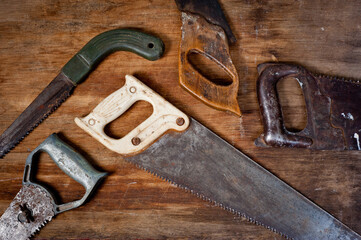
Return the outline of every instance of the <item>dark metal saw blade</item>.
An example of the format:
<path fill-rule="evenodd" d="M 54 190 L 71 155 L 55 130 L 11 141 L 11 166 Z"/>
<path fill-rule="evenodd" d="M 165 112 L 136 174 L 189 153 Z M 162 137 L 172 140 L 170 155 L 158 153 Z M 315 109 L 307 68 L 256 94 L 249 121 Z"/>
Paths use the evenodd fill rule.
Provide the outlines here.
<path fill-rule="evenodd" d="M 43 227 L 46 223 L 50 221 L 54 215 L 53 206 L 53 200 L 48 196 L 46 192 L 39 187 L 32 185 L 23 185 L 23 186 L 9 206 L 0 219 L 0 239 L 3 240 L 23 240 L 28 239 Z M 31 221 L 27 222 L 20 222 L 18 219 L 19 214 L 21 211 L 21 206 L 25 206 L 31 213 Z"/>
<path fill-rule="evenodd" d="M 288 238 L 295 239 L 361 239 L 359 235 L 278 178 L 192 118 L 189 128 L 184 132 L 173 132 L 165 135 L 143 152 L 137 155 L 125 158 L 130 162 L 173 183 L 182 188 L 187 189 L 198 196 L 234 213 L 241 215 L 257 225 L 261 225 Z"/>
<path fill-rule="evenodd" d="M 175 0 L 177 6 L 180 11 L 188 12 L 200 15 L 201 16 L 211 23 L 220 26 L 224 30 L 231 44 L 237 41 L 230 27 L 222 10 L 220 5 L 217 0 Z"/>
<path fill-rule="evenodd" d="M 0 137 L 0 158 L 1 158 L 14 147 L 27 135 L 46 118 L 64 102 L 70 94 L 72 90 L 75 86 L 73 82 L 61 72 L 37 97 L 21 114 L 4 132 Z"/>

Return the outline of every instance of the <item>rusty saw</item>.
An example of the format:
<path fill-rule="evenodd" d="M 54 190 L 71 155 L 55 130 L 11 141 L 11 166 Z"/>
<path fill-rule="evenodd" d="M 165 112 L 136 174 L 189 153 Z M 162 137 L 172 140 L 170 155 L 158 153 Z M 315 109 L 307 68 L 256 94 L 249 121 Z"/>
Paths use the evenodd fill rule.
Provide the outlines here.
<path fill-rule="evenodd" d="M 106 98 L 87 116 L 75 119 L 76 124 L 111 150 L 126 156 L 126 160 L 180 187 L 231 212 L 247 218 L 251 222 L 261 225 L 288 238 L 295 239 L 361 239 L 359 235 L 254 161 L 219 137 L 210 130 L 194 119 L 189 117 L 161 97 L 134 77 L 128 75 L 124 86 Z M 146 101 L 153 105 L 153 114 L 125 136 L 119 139 L 114 139 L 104 134 L 104 127 L 109 123 L 120 116 L 135 103 L 140 100 Z"/>
<path fill-rule="evenodd" d="M 75 87 L 84 80 L 103 58 L 116 51 L 129 51 L 137 54 L 149 60 L 156 60 L 160 58 L 164 50 L 164 45 L 161 39 L 138 31 L 126 29 L 116 29 L 99 34 L 89 42 L 64 66 L 59 74 L 55 78 L 20 115 L 0 137 L 0 158 L 2 157 L 13 148 L 27 135 L 45 119 L 49 115 L 61 105 L 72 92 Z"/>
<path fill-rule="evenodd" d="M 355 80 L 316 74 L 312 73 L 300 66 L 282 63 L 265 63 L 258 66 L 258 70 L 260 75 L 257 82 L 257 90 L 261 113 L 264 125 L 264 132 L 256 141 L 256 145 L 260 146 L 287 147 L 294 147 L 325 150 L 361 150 L 360 135 L 361 137 L 361 81 Z M 295 133 L 287 130 L 283 122 L 282 108 L 279 102 L 276 85 L 280 79 L 294 78 L 298 81 L 302 89 L 305 100 L 307 112 L 307 125 L 302 131 Z"/>
<path fill-rule="evenodd" d="M 237 71 L 232 61 L 229 50 L 229 43 L 235 43 L 236 39 L 217 0 L 175 0 L 177 6 L 181 13 L 182 22 L 180 48 L 179 53 L 179 81 L 182 87 L 207 104 L 218 109 L 228 111 L 240 116 L 241 114 L 237 99 L 239 80 Z M 199 54 L 207 58 L 217 64 L 232 80 L 230 84 L 217 84 L 211 81 L 201 74 L 199 70 L 193 65 L 189 59 L 190 54 Z"/>
<path fill-rule="evenodd" d="M 79 154 L 73 149 L 58 138 L 56 134 L 52 134 L 34 150 L 27 157 L 24 173 L 22 187 L 13 200 L 0 219 L 0 240 L 23 240 L 28 239 L 43 227 L 47 222 L 51 221 L 54 216 L 58 214 L 80 206 L 87 200 L 96 187 L 99 182 L 106 174 L 97 171 Z M 79 200 L 62 204 L 57 204 L 54 196 L 43 186 L 38 183 L 34 182 L 36 169 L 33 162 L 39 152 L 46 152 L 57 165 L 62 170 L 69 176 L 81 184 L 86 190 L 84 196 Z"/>

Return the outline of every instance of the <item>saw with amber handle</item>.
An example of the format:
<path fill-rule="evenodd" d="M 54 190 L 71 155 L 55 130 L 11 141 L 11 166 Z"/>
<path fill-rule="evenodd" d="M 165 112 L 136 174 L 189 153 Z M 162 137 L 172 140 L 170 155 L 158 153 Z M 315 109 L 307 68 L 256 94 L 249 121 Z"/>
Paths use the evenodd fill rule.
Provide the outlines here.
<path fill-rule="evenodd" d="M 240 116 L 241 114 L 237 99 L 239 80 L 237 71 L 230 56 L 229 47 L 229 42 L 233 43 L 237 41 L 229 26 L 217 0 L 176 0 L 177 7 L 181 12 L 182 23 L 179 56 L 179 79 L 181 86 L 193 95 L 212 107 L 221 110 L 228 111 Z M 224 85 L 217 84 L 208 79 L 199 72 L 192 64 L 188 58 L 193 53 L 202 55 L 217 64 L 232 80 L 230 84 Z"/>

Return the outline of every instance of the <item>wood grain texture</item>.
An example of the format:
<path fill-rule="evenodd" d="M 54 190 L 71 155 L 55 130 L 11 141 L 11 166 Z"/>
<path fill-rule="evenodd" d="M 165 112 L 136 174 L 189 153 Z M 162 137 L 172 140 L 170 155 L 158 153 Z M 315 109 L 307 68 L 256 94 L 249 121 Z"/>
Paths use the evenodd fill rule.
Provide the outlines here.
<path fill-rule="evenodd" d="M 109 149 L 123 156 L 134 155 L 141 152 L 146 149 L 161 137 L 169 131 L 175 131 L 182 132 L 186 130 L 190 123 L 189 117 L 171 104 L 151 89 L 145 85 L 138 79 L 131 75 L 125 75 L 125 85 L 113 93 L 100 102 L 88 115 L 82 118 L 75 118 L 75 123 L 86 132 Z M 129 109 L 135 103 L 142 100 L 148 102 L 152 105 L 153 114 L 120 139 L 115 139 L 105 134 L 103 129 Z M 178 119 L 182 119 L 182 123 L 178 124 Z"/>
<path fill-rule="evenodd" d="M 20 188 L 25 159 L 29 153 L 53 132 L 60 132 L 62 138 L 86 157 L 98 170 L 107 171 L 110 175 L 87 204 L 81 207 L 59 215 L 43 229 L 34 239 L 163 239 L 170 238 L 187 239 L 192 238 L 211 239 L 283 239 L 277 235 L 261 227 L 252 224 L 195 197 L 129 164 L 119 155 L 107 149 L 75 125 L 73 118 L 87 115 L 100 101 L 123 85 L 125 74 L 132 74 L 184 112 L 195 118 L 353 229 L 361 234 L 361 152 L 314 151 L 299 149 L 256 148 L 253 142 L 262 131 L 256 92 L 257 64 L 267 61 L 295 62 L 317 72 L 361 79 L 359 68 L 361 60 L 361 26 L 359 22 L 361 6 L 360 1 L 339 1 L 306 0 L 290 1 L 272 0 L 268 1 L 224 0 L 220 2 L 238 42 L 229 48 L 240 79 L 238 101 L 243 115 L 240 119 L 234 115 L 212 109 L 196 99 L 180 87 L 178 81 L 178 48 L 181 24 L 180 15 L 174 2 L 165 0 L 113 1 L 35 0 L 31 1 L 9 0 L 0 2 L 0 130 L 5 130 L 55 76 L 66 62 L 86 43 L 97 34 L 110 29 L 127 27 L 144 30 L 163 39 L 166 49 L 164 57 L 155 62 L 150 62 L 131 53 L 117 52 L 105 59 L 84 83 L 80 84 L 69 99 L 15 148 L 0 161 L 0 212 L 4 212 Z M 60 192 L 63 201 L 79 198 L 83 193 L 83 189 L 57 170 L 45 155 L 39 159 L 39 180 L 47 182 Z M 148 114 L 147 105 L 140 104 L 124 122 L 117 122 L 109 128 L 115 132 L 127 132 L 134 120 Z M 292 99 L 284 104 L 295 109 L 294 116 L 301 119 L 297 104 Z M 296 85 L 290 85 L 290 92 L 295 91 Z"/>
<path fill-rule="evenodd" d="M 182 17 L 181 40 L 179 51 L 179 82 L 185 89 L 208 105 L 224 111 L 229 111 L 241 117 L 241 114 L 237 99 L 239 85 L 239 81 L 237 71 L 231 59 L 229 51 L 228 40 L 224 30 L 220 26 L 210 23 L 203 17 L 197 14 L 182 11 L 181 15 Z M 197 70 L 189 59 L 192 53 L 206 57 L 213 60 L 221 70 L 226 72 L 231 81 L 229 85 L 222 85 L 220 80 L 218 84 L 211 81 L 204 76 L 201 71 Z"/>

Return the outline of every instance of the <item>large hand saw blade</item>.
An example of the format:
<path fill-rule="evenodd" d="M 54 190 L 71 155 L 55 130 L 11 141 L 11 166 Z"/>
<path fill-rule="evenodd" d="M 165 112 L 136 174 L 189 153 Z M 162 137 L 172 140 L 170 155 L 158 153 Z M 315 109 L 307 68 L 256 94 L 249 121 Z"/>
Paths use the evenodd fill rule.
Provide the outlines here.
<path fill-rule="evenodd" d="M 279 233 L 289 238 L 298 239 L 361 239 L 359 235 L 268 171 L 195 120 L 187 116 L 162 98 L 134 77 L 127 76 L 125 86 L 112 94 L 104 100 L 86 117 L 75 119 L 78 125 L 110 149 L 124 155 L 138 153 L 125 159 L 130 162 L 159 176 L 166 179 L 206 200 L 211 201 L 225 209 L 245 217 L 250 221 Z M 103 129 L 109 122 L 117 118 L 138 100 L 144 100 L 150 102 L 153 106 L 153 114 L 145 121 L 123 138 L 116 140 L 104 134 Z"/>
<path fill-rule="evenodd" d="M 116 29 L 99 34 L 90 41 L 64 66 L 58 75 L 38 96 L 10 126 L 0 137 L 0 159 L 14 147 L 26 136 L 65 101 L 75 87 L 88 76 L 88 75 L 97 65 L 102 59 L 111 53 L 117 51 L 128 51 L 133 52 L 149 60 L 156 60 L 160 58 L 164 50 L 164 45 L 161 39 L 138 31 L 126 29 Z"/>

